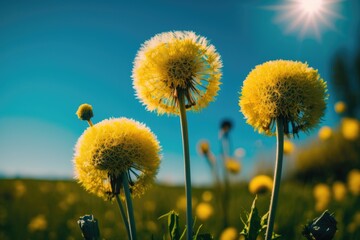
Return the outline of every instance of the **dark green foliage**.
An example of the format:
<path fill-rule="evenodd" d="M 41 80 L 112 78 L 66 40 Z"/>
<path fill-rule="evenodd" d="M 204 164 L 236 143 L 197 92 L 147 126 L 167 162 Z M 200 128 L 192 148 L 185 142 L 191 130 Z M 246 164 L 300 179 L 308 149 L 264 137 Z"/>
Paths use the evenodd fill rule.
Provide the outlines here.
<path fill-rule="evenodd" d="M 166 217 L 168 217 L 168 229 L 169 235 L 171 240 L 179 240 L 184 239 L 184 238 L 186 231 L 186 227 L 180 236 L 180 231 L 179 214 L 177 213 L 173 210 L 172 209 L 169 213 L 162 215 L 159 219 Z M 202 226 L 200 225 L 196 231 L 193 230 L 194 234 L 193 239 L 194 240 L 211 240 L 213 239 L 211 235 L 212 234 L 207 233 L 203 234 L 199 233 Z M 196 221 L 194 221 L 194 224 L 193 229 L 195 228 Z"/>
<path fill-rule="evenodd" d="M 246 222 L 242 219 L 240 220 L 244 223 L 244 228 L 240 234 L 240 235 L 244 236 L 245 240 L 256 240 L 258 236 L 261 232 L 265 232 L 267 227 L 268 217 L 269 213 L 268 212 L 261 217 L 260 217 L 257 209 L 256 206 L 257 197 L 256 196 L 252 204 L 251 210 L 249 214 L 247 212 L 246 215 L 247 219 Z M 279 239 L 280 235 L 273 233 L 272 239 Z"/>

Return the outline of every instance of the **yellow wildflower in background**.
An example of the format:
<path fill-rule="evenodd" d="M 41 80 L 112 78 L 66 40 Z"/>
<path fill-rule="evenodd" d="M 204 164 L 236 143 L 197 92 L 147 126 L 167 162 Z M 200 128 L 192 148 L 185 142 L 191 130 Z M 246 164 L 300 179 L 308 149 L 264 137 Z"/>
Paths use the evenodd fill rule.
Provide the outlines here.
<path fill-rule="evenodd" d="M 198 146 L 198 150 L 201 155 L 208 155 L 210 151 L 210 146 L 208 141 L 206 140 L 201 140 L 200 142 L 199 140 Z"/>
<path fill-rule="evenodd" d="M 287 139 L 285 140 L 284 141 L 283 150 L 284 154 L 289 155 L 287 154 L 291 154 L 294 151 L 295 147 L 293 143 L 289 140 Z"/>
<path fill-rule="evenodd" d="M 272 178 L 266 175 L 257 175 L 259 176 L 255 176 L 250 182 L 249 185 L 249 189 L 250 193 L 255 194 L 262 194 L 273 191 L 272 190 L 273 185 L 273 181 Z"/>
<path fill-rule="evenodd" d="M 343 182 L 337 181 L 335 182 L 334 182 L 332 186 L 333 196 L 336 201 L 340 202 L 344 200 L 346 196 L 347 191 L 346 186 Z"/>
<path fill-rule="evenodd" d="M 155 135 L 143 124 L 131 119 L 123 118 L 114 118 L 102 121 L 85 130 L 77 142 L 74 157 L 75 173 L 76 177 L 86 190 L 102 197 L 110 197 L 111 189 L 108 179 L 109 174 L 119 175 L 120 174 L 127 174 L 129 179 L 131 192 L 133 196 L 141 195 L 144 191 L 153 181 L 157 172 L 160 162 L 160 152 L 161 148 Z M 136 178 L 135 182 L 133 178 Z"/>
<path fill-rule="evenodd" d="M 274 123 L 277 118 L 282 118 L 284 122 L 284 134 L 292 133 L 296 134 L 300 131 L 307 132 L 318 125 L 322 116 L 324 115 L 326 107 L 325 99 L 327 98 L 326 88 L 326 84 L 315 69 L 311 68 L 306 63 L 284 60 L 268 61 L 257 66 L 251 71 L 243 83 L 239 104 L 248 124 L 252 125 L 258 132 L 270 135 L 274 135 Z"/>
<path fill-rule="evenodd" d="M 349 191 L 349 193 L 350 191 L 353 195 L 358 196 L 360 195 L 360 170 L 356 169 L 352 169 L 348 174 L 347 179 L 347 183 Z"/>
<path fill-rule="evenodd" d="M 29 232 L 42 231 L 46 230 L 47 228 L 47 221 L 44 215 L 42 214 L 40 214 L 36 216 L 29 222 L 28 227 Z"/>
<path fill-rule="evenodd" d="M 212 208 L 211 204 L 205 202 L 201 202 L 203 203 L 198 204 L 196 208 L 196 214 L 197 218 L 203 221 L 207 220 L 208 219 L 213 215 L 214 211 L 213 206 Z"/>
<path fill-rule="evenodd" d="M 316 204 L 315 205 L 315 210 L 319 212 L 322 212 L 327 209 L 331 199 L 331 192 L 329 186 L 325 184 L 321 183 L 315 185 L 313 191 L 313 195 L 315 199 Z"/>
<path fill-rule="evenodd" d="M 14 182 L 14 186 L 15 196 L 18 198 L 20 198 L 26 193 L 27 189 L 25 185 L 22 181 L 18 180 Z"/>
<path fill-rule="evenodd" d="M 176 207 L 177 209 L 185 212 L 186 210 L 186 197 L 185 195 L 181 195 L 180 198 L 179 196 L 176 202 Z M 192 198 L 192 208 L 197 204 L 198 200 L 196 198 Z"/>
<path fill-rule="evenodd" d="M 227 158 L 225 162 L 225 166 L 227 170 L 228 171 L 233 174 L 238 174 L 240 172 L 241 168 L 241 166 L 237 159 L 231 158 Z"/>
<path fill-rule="evenodd" d="M 206 202 L 211 202 L 213 198 L 213 193 L 210 191 L 204 191 L 202 194 L 202 200 Z"/>
<path fill-rule="evenodd" d="M 346 104 L 342 101 L 338 101 L 334 106 L 334 109 L 336 113 L 341 113 L 345 112 L 346 108 Z"/>
<path fill-rule="evenodd" d="M 197 111 L 208 105 L 214 98 L 219 90 L 220 80 L 222 75 L 221 70 L 222 64 L 220 57 L 213 45 L 209 44 L 205 38 L 188 31 L 177 31 L 173 32 L 167 32 L 156 35 L 144 43 L 138 52 L 134 62 L 133 74 L 132 75 L 134 88 L 138 97 L 149 111 L 157 111 L 158 114 L 179 114 L 179 109 L 177 99 L 180 90 L 185 95 L 185 103 L 188 109 Z"/>
<path fill-rule="evenodd" d="M 355 140 L 359 137 L 360 129 L 360 125 L 359 120 L 352 118 L 343 118 L 341 122 L 341 130 L 344 138 L 348 140 Z"/>
<path fill-rule="evenodd" d="M 332 135 L 332 129 L 328 126 L 324 126 L 322 127 L 321 127 L 318 133 L 318 135 L 319 139 L 324 140 L 325 140 L 329 139 Z"/>
<path fill-rule="evenodd" d="M 232 227 L 227 227 L 229 228 L 224 229 L 221 234 L 220 236 L 220 240 L 238 240 L 239 236 L 239 234 L 236 228 Z"/>

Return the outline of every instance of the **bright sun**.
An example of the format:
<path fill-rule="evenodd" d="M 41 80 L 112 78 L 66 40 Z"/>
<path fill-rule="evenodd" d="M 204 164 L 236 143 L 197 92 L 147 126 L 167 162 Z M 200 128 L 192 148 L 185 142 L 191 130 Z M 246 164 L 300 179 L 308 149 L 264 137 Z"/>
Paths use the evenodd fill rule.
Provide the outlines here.
<path fill-rule="evenodd" d="M 303 11 L 308 13 L 309 14 L 313 14 L 321 10 L 321 9 L 323 5 L 323 1 L 321 0 L 301 0 L 303 1 L 299 1 L 300 6 L 303 10 Z"/>
<path fill-rule="evenodd" d="M 269 7 L 270 9 L 278 11 L 278 14 L 275 20 L 278 23 L 284 23 L 287 25 L 285 31 L 287 33 L 294 32 L 298 33 L 299 37 L 303 38 L 307 35 L 314 35 L 319 41 L 321 38 L 321 31 L 325 28 L 329 28 L 333 30 L 337 30 L 336 29 L 333 23 L 334 19 L 338 19 L 343 17 L 337 13 L 335 8 L 338 2 L 343 1 L 341 0 L 284 0 L 283 4 Z"/>

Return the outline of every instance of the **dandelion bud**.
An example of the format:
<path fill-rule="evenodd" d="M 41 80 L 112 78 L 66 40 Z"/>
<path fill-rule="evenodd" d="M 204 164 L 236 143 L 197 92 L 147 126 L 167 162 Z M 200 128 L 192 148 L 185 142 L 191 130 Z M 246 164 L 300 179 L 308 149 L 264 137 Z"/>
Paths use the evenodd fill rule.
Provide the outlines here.
<path fill-rule="evenodd" d="M 82 232 L 82 236 L 83 236 L 85 240 L 96 240 L 100 239 L 100 234 L 98 226 L 98 222 L 97 219 L 95 219 L 93 215 L 86 215 L 84 216 L 79 218 L 79 220 L 77 221 Z"/>
<path fill-rule="evenodd" d="M 89 125 L 91 126 L 93 125 L 90 119 L 93 117 L 93 110 L 91 105 L 87 104 L 81 104 L 78 109 L 76 113 L 79 119 L 86 121 L 88 121 Z"/>
<path fill-rule="evenodd" d="M 337 229 L 336 224 L 337 226 L 337 223 L 335 219 L 332 214 L 331 214 L 326 210 L 320 217 L 316 218 L 307 225 L 305 227 L 302 233 L 307 239 L 312 240 L 319 240 L 324 239 L 329 240 L 333 239 Z"/>
<path fill-rule="evenodd" d="M 220 129 L 222 134 L 224 135 L 228 134 L 231 129 L 232 129 L 233 125 L 231 121 L 229 120 L 224 120 L 221 122 Z"/>

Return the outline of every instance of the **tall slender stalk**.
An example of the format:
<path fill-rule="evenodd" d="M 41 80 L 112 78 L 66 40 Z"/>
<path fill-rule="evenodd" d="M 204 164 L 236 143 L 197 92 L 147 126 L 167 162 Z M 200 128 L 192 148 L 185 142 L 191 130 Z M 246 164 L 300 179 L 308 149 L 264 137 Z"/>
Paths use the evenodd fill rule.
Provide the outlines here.
<path fill-rule="evenodd" d="M 188 128 L 187 124 L 186 113 L 184 93 L 180 90 L 178 92 L 178 96 L 180 115 L 180 119 L 182 136 L 183 150 L 184 158 L 185 180 L 186 203 L 187 206 L 186 211 L 186 216 L 187 236 L 187 240 L 191 240 L 193 235 L 192 230 L 192 205 L 191 182 L 190 159 L 189 151 Z"/>
<path fill-rule="evenodd" d="M 129 187 L 129 183 L 127 178 L 127 174 L 123 174 L 123 179 L 122 183 L 123 183 L 125 197 L 127 210 L 127 213 L 129 224 L 131 239 L 132 240 L 136 240 L 136 228 L 135 224 L 134 213 L 133 209 L 131 196 Z"/>
<path fill-rule="evenodd" d="M 126 214 L 125 215 L 125 211 L 118 194 L 115 195 L 115 196 L 119 207 L 122 218 L 123 219 L 126 230 L 127 231 L 128 239 L 131 240 L 131 236 L 130 232 L 129 225 Z"/>
<path fill-rule="evenodd" d="M 230 150 L 230 146 L 229 142 L 228 133 L 224 133 L 222 137 L 221 138 L 221 149 L 222 155 L 224 184 L 222 196 L 222 200 L 223 220 L 223 226 L 224 230 L 228 225 L 228 209 L 230 196 L 230 187 L 229 178 L 226 166 L 226 159 L 228 158 Z"/>
<path fill-rule="evenodd" d="M 274 182 L 273 187 L 270 204 L 269 211 L 269 216 L 268 220 L 266 233 L 265 238 L 267 240 L 271 240 L 275 218 L 277 204 L 278 200 L 278 196 L 280 187 L 283 156 L 284 131 L 283 119 L 280 116 L 276 121 L 276 127 L 277 145 L 276 158 L 274 174 Z"/>

